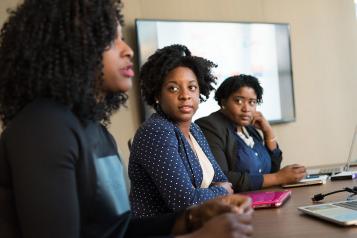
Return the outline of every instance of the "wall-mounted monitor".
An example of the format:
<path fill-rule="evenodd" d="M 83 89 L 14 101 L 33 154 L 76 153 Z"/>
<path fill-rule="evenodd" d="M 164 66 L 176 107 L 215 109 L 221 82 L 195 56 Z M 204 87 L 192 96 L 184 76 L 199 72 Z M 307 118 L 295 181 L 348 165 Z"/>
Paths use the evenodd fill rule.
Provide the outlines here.
<path fill-rule="evenodd" d="M 149 56 L 158 49 L 173 44 L 182 44 L 187 46 L 191 50 L 192 54 L 206 58 L 212 61 L 219 66 L 213 71 L 218 78 L 216 88 L 229 76 L 240 74 L 249 74 L 257 77 L 260 81 L 264 89 L 263 102 L 258 108 L 271 123 L 276 123 L 287 122 L 295 120 L 294 98 L 289 24 L 232 22 L 176 21 L 136 19 L 136 28 L 138 48 L 138 56 L 140 66 L 144 64 Z M 200 104 L 199 108 L 195 115 L 194 119 L 207 115 L 219 109 L 219 107 L 214 99 L 214 92 L 212 92 L 208 100 Z"/>

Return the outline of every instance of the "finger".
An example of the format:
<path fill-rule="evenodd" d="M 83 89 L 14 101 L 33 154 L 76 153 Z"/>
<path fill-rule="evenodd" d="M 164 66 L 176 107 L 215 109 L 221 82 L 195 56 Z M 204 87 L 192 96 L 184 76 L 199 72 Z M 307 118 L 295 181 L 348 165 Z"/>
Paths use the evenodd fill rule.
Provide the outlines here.
<path fill-rule="evenodd" d="M 246 206 L 251 204 L 251 199 L 247 196 L 236 194 L 232 194 L 234 195 L 227 196 L 227 198 L 226 202 L 230 203 L 231 204 L 239 207 L 244 204 L 244 206 Z M 249 204 L 246 204 L 247 203 Z"/>
<path fill-rule="evenodd" d="M 255 111 L 253 115 L 258 117 L 259 115 L 261 118 L 262 114 L 260 111 Z"/>
<path fill-rule="evenodd" d="M 297 164 L 291 164 L 293 165 L 289 165 L 286 167 L 292 167 L 290 168 L 297 169 L 305 166 Z"/>
<path fill-rule="evenodd" d="M 250 224 L 237 224 L 238 228 L 238 232 L 242 234 L 242 235 L 251 236 L 253 233 L 253 226 Z"/>
<path fill-rule="evenodd" d="M 298 179 L 300 180 L 304 178 L 306 175 L 306 173 L 301 173 L 303 174 L 300 174 Z"/>
<path fill-rule="evenodd" d="M 252 215 L 246 214 L 241 214 L 237 215 L 234 216 L 236 216 L 236 220 L 240 223 L 245 224 L 251 224 L 252 222 Z"/>
<path fill-rule="evenodd" d="M 218 216 L 220 217 L 225 219 L 225 220 L 233 222 L 237 224 L 239 223 L 242 224 L 251 224 L 252 222 L 252 215 L 244 214 L 228 213 Z"/>
<path fill-rule="evenodd" d="M 293 171 L 296 173 L 305 173 L 306 172 L 306 168 L 304 167 L 301 167 L 297 168 L 293 168 Z"/>
<path fill-rule="evenodd" d="M 242 206 L 238 207 L 238 214 L 252 214 L 253 208 L 252 209 L 251 205 L 247 206 Z"/>
<path fill-rule="evenodd" d="M 249 209 L 252 209 L 252 202 L 251 198 L 249 198 L 244 202 L 243 202 L 239 207 L 242 212 L 242 213 L 246 213 Z"/>
<path fill-rule="evenodd" d="M 244 212 L 244 214 L 252 216 L 254 212 L 254 210 L 251 206 L 247 208 L 246 209 Z"/>

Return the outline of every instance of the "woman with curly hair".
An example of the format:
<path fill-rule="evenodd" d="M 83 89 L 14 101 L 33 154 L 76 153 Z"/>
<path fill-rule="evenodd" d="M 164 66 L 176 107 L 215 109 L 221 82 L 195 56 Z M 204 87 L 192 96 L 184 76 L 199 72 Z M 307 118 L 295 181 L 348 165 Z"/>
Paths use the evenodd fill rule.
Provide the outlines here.
<path fill-rule="evenodd" d="M 237 195 L 214 200 L 197 207 L 165 216 L 146 219 L 132 219 L 129 210 L 129 203 L 121 161 L 113 138 L 106 128 L 114 111 L 124 104 L 127 98 L 126 93 L 131 86 L 133 50 L 122 40 L 121 26 L 122 22 L 120 1 L 110 0 L 25 0 L 22 4 L 12 11 L 0 34 L 0 116 L 4 130 L 0 139 L 0 237 L 72 238 L 81 237 L 150 237 L 167 236 L 183 234 L 187 237 L 224 237 L 243 236 L 251 234 L 251 208 L 248 200 Z M 210 227 L 223 227 L 216 230 Z"/>
<path fill-rule="evenodd" d="M 131 189 L 130 198 L 134 216 L 145 217 L 173 212 L 194 204 L 198 204 L 221 195 L 231 194 L 233 191 L 230 184 L 213 157 L 206 140 L 198 126 L 192 123 L 192 118 L 198 107 L 199 102 L 206 99 L 213 88 L 212 84 L 215 83 L 215 77 L 210 73 L 215 64 L 201 57 L 192 56 L 190 51 L 184 45 L 171 45 L 156 51 L 142 67 L 140 74 L 140 82 L 142 95 L 148 104 L 157 110 L 137 131 L 133 141 L 129 163 L 129 175 L 131 182 Z"/>
<path fill-rule="evenodd" d="M 305 167 L 297 164 L 287 166 L 281 169 L 280 166 L 282 159 L 282 152 L 279 147 L 273 129 L 261 112 L 257 111 L 256 106 L 262 102 L 263 89 L 260 84 L 257 78 L 249 75 L 242 75 L 232 76 L 224 80 L 215 93 L 215 98 L 221 109 L 213 113 L 206 117 L 200 118 L 196 122 L 201 128 L 205 135 L 212 151 L 218 163 L 233 185 L 235 192 L 240 192 L 252 190 L 256 190 L 272 186 L 297 182 L 305 176 Z M 262 136 L 258 131 L 262 131 Z"/>

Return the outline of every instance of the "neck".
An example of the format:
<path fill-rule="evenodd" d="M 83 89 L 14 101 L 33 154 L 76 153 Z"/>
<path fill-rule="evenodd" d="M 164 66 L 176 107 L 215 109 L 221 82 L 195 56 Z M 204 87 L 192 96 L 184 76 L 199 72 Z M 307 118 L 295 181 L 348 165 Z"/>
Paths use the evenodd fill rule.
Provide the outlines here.
<path fill-rule="evenodd" d="M 243 126 L 237 125 L 236 124 L 236 128 L 237 132 L 239 132 L 243 133 Z"/>
<path fill-rule="evenodd" d="M 186 138 L 189 138 L 190 129 L 191 123 L 191 121 L 187 121 L 189 122 L 185 122 L 177 123 L 177 125 L 182 132 Z"/>

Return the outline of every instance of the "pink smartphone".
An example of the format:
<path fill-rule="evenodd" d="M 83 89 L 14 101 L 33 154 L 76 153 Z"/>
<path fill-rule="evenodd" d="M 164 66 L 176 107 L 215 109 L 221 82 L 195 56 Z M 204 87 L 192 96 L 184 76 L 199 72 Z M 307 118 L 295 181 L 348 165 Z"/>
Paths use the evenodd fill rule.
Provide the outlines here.
<path fill-rule="evenodd" d="M 252 198 L 252 204 L 253 208 L 261 208 L 274 207 L 278 207 L 282 205 L 291 195 L 291 190 L 286 190 L 282 191 L 269 191 L 251 192 L 244 194 Z"/>

